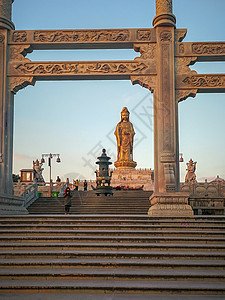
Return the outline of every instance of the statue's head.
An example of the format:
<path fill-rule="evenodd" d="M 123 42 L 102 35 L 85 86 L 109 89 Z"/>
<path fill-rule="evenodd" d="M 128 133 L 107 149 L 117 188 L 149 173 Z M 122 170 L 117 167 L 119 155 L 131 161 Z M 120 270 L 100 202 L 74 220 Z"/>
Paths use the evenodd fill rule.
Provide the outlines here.
<path fill-rule="evenodd" d="M 124 107 L 121 112 L 121 120 L 124 120 L 129 121 L 129 114 L 130 114 L 127 108 L 128 107 Z"/>

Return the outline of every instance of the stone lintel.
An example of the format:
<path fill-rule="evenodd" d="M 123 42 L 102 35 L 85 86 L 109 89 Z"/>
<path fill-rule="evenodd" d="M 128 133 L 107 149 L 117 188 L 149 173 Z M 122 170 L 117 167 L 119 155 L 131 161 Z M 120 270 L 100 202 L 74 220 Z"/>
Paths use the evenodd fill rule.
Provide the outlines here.
<path fill-rule="evenodd" d="M 150 61 L 145 62 L 141 60 L 136 61 L 111 61 L 79 62 L 81 61 L 74 62 L 70 62 L 66 61 L 62 62 L 42 62 L 20 61 L 10 61 L 9 66 L 8 76 L 13 77 L 28 77 L 33 76 L 37 80 L 54 80 L 88 79 L 130 79 L 130 75 L 155 75 L 156 71 L 155 64 L 154 62 Z"/>
<path fill-rule="evenodd" d="M 11 31 L 10 37 L 9 44 L 13 45 L 18 44 L 31 44 L 34 50 L 43 49 L 73 49 L 110 48 L 114 49 L 121 48 L 128 49 L 133 47 L 133 43 L 141 42 L 142 43 L 156 43 L 155 29 L 151 28 L 140 28 L 138 29 L 92 29 L 90 30 L 86 29 L 82 30 L 78 29 L 64 30 L 17 30 Z"/>
<path fill-rule="evenodd" d="M 195 75 L 189 74 L 184 74 L 180 75 L 177 75 L 176 78 L 176 89 L 181 91 L 182 90 L 190 90 L 197 89 L 198 93 L 211 93 L 209 92 L 216 93 L 220 93 L 225 92 L 225 74 L 193 74 Z"/>
<path fill-rule="evenodd" d="M 172 192 L 168 193 L 154 193 L 150 196 L 150 200 L 151 206 L 149 209 L 148 214 L 150 216 L 193 216 L 193 211 L 191 207 L 188 203 L 189 193 L 179 192 Z"/>
<path fill-rule="evenodd" d="M 225 59 L 225 42 L 184 42 L 180 43 L 176 43 L 176 56 L 181 57 L 195 56 L 197 57 L 197 61 L 224 61 Z"/>

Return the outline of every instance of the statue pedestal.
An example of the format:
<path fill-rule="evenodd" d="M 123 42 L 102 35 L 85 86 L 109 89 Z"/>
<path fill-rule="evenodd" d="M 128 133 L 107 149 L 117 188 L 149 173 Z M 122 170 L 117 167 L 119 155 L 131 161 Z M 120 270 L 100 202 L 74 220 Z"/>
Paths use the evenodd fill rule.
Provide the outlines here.
<path fill-rule="evenodd" d="M 153 191 L 154 189 L 154 184 L 152 180 L 152 175 L 153 171 L 150 169 L 144 169 L 124 168 L 116 168 L 118 169 L 114 169 L 112 175 L 111 184 L 113 187 L 117 187 L 128 186 L 131 188 L 138 188 L 142 186 L 143 186 L 143 190 L 148 190 Z"/>
<path fill-rule="evenodd" d="M 116 161 L 114 164 L 116 168 L 135 168 L 137 164 L 136 162 L 132 161 L 118 160 L 120 161 Z"/>
<path fill-rule="evenodd" d="M 188 199 L 189 195 L 188 193 L 179 192 L 175 192 L 173 193 L 153 193 L 150 198 L 151 207 L 149 208 L 148 215 L 151 216 L 193 216 L 193 211 L 191 207 L 188 203 Z"/>

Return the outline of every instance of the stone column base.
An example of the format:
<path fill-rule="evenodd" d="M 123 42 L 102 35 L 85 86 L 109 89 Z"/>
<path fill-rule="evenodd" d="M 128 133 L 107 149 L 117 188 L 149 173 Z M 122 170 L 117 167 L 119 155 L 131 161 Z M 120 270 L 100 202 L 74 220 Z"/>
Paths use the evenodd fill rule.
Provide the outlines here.
<path fill-rule="evenodd" d="M 29 214 L 28 210 L 24 207 L 24 202 L 25 202 L 24 198 L 11 195 L 0 194 L 0 215 L 20 215 Z"/>
<path fill-rule="evenodd" d="M 188 200 L 189 194 L 181 192 L 175 192 L 173 193 L 153 193 L 150 198 L 150 202 L 151 206 L 149 209 L 148 214 L 150 216 L 193 216 L 193 211 L 191 207 L 188 203 Z"/>

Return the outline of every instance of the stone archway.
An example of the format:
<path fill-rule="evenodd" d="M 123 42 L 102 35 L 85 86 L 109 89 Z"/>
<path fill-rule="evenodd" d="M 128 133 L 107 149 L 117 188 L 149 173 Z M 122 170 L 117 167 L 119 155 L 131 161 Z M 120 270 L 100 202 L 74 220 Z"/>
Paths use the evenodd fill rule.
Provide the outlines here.
<path fill-rule="evenodd" d="M 62 30 L 14 30 L 14 26 L 11 20 L 11 7 L 13 0 L 0 0 L 0 50 L 1 60 L 0 71 L 1 76 L 0 81 L 2 92 L 0 100 L 1 104 L 0 159 L 0 189 L 6 202 L 13 197 L 12 178 L 13 125 L 14 93 L 28 85 L 34 85 L 37 80 L 53 80 L 116 79 L 121 80 L 130 79 L 133 84 L 139 84 L 154 93 L 154 159 L 155 181 L 155 192 L 151 200 L 153 208 L 149 214 L 173 214 L 173 209 L 176 213 L 187 214 L 187 196 L 179 193 L 179 156 L 178 133 L 178 102 L 184 100 L 190 96 L 194 97 L 197 92 L 225 92 L 225 74 L 198 74 L 187 66 L 198 60 L 223 60 L 225 56 L 224 48 L 225 42 L 209 43 L 202 43 L 183 42 L 187 29 L 175 29 L 176 19 L 172 12 L 172 0 L 156 0 L 156 16 L 153 20 L 154 28 L 136 29 Z M 92 48 L 122 48 L 127 49 L 132 47 L 142 55 L 133 61 L 64 62 L 35 62 L 25 58 L 26 54 L 36 49 L 85 49 Z"/>

